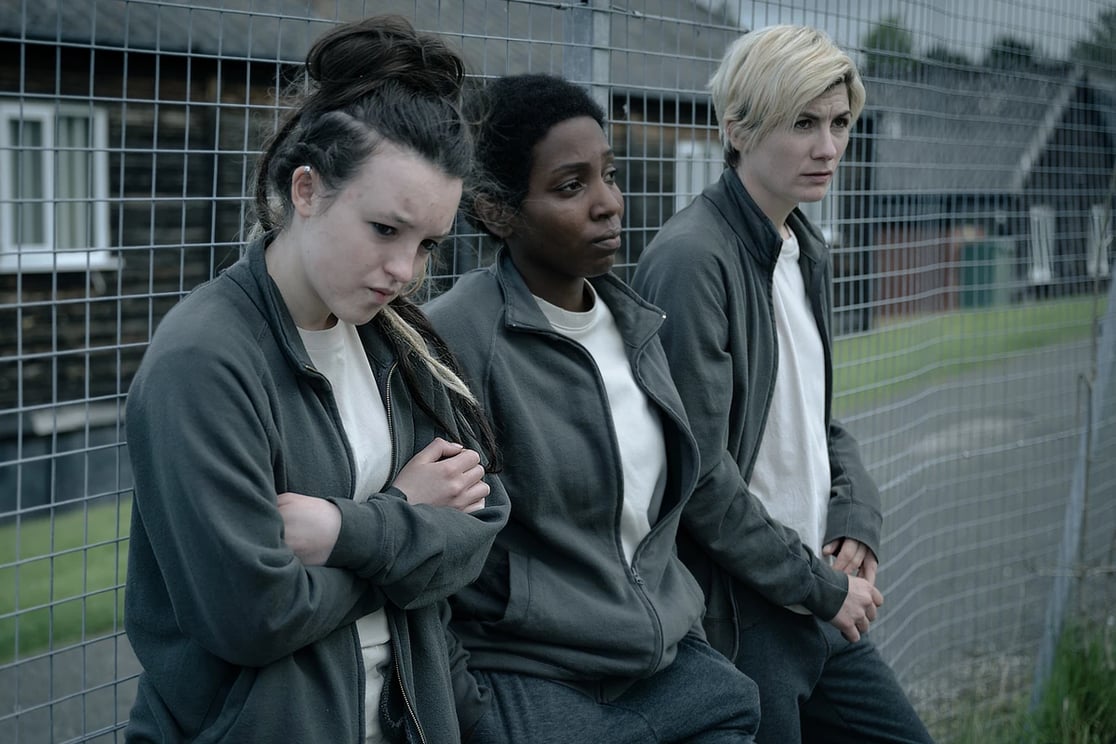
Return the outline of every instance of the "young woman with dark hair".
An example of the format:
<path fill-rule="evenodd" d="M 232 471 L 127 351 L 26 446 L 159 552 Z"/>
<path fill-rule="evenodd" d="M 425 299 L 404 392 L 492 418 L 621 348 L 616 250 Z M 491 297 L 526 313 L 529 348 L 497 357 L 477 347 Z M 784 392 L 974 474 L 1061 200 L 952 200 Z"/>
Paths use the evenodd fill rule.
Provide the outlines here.
<path fill-rule="evenodd" d="M 700 625 L 704 602 L 696 581 L 676 557 L 674 543 L 682 510 L 698 478 L 697 451 L 656 335 L 662 315 L 610 273 L 620 245 L 624 201 L 616 180 L 615 158 L 604 133 L 604 112 L 582 88 L 554 76 L 529 75 L 500 78 L 470 100 L 469 119 L 477 121 L 478 179 L 466 205 L 476 224 L 502 243 L 494 266 L 469 273 L 427 307 L 432 321 L 461 361 L 466 379 L 492 417 L 506 465 L 500 476 L 514 507 L 479 580 L 453 597 L 454 630 L 470 653 L 470 664 L 485 695 L 475 706 L 461 701 L 458 713 L 474 744 L 592 742 L 617 744 L 750 742 L 758 721 L 755 685 L 705 642 Z"/>
<path fill-rule="evenodd" d="M 127 402 L 127 436 L 136 481 L 124 618 L 129 638 L 144 669 L 126 735 L 128 741 L 317 742 L 458 742 L 454 687 L 474 684 L 447 629 L 447 596 L 474 580 L 507 513 L 507 498 L 491 472 L 496 455 L 488 425 L 440 340 L 406 295 L 422 276 L 428 256 L 451 230 L 472 155 L 471 139 L 458 110 L 464 72 L 460 58 L 438 39 L 418 33 L 403 19 L 383 17 L 340 26 L 318 39 L 307 57 L 309 89 L 269 142 L 259 165 L 256 186 L 257 226 L 241 261 L 176 305 L 159 326 L 132 385 Z"/>

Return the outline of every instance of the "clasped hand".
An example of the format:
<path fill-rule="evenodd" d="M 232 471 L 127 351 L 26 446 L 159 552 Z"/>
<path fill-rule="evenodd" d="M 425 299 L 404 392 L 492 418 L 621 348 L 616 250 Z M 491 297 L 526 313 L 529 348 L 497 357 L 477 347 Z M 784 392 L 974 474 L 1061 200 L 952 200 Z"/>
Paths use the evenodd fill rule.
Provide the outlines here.
<path fill-rule="evenodd" d="M 394 480 L 393 485 L 406 496 L 408 503 L 446 507 L 467 513 L 483 508 L 490 489 L 483 479 L 485 474 L 478 452 L 436 437 L 432 442 L 412 457 Z M 284 524 L 284 539 L 288 546 L 305 565 L 324 565 L 335 547 L 341 526 L 341 511 L 329 500 L 292 492 L 284 492 L 277 496 L 278 508 Z"/>
<path fill-rule="evenodd" d="M 833 557 L 833 568 L 848 574 L 848 591 L 842 606 L 830 623 L 840 630 L 843 636 L 850 642 L 857 642 L 877 617 L 877 610 L 883 603 L 883 596 L 875 586 L 878 563 L 876 556 L 866 545 L 850 538 L 828 542 L 823 549 L 823 556 Z"/>

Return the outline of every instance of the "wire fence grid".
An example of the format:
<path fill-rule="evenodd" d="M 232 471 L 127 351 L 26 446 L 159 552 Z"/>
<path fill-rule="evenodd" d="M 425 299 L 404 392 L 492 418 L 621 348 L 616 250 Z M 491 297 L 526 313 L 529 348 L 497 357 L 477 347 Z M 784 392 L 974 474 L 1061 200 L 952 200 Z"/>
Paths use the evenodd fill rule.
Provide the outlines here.
<path fill-rule="evenodd" d="M 121 419 L 129 382 L 159 320 L 187 291 L 236 260 L 246 229 L 251 173 L 260 145 L 283 111 L 278 95 L 317 36 L 337 22 L 393 11 L 460 48 L 477 80 L 517 72 L 552 72 L 588 86 L 606 109 L 627 203 L 623 278 L 664 221 L 718 175 L 723 164 L 706 85 L 728 42 L 748 30 L 784 21 L 822 27 L 859 62 L 869 97 L 831 194 L 807 210 L 832 243 L 835 269 L 836 411 L 856 434 L 885 498 L 885 535 L 879 582 L 887 601 L 873 636 L 938 739 L 949 741 L 1041 691 L 1058 631 L 1071 624 L 1116 624 L 1116 398 L 1116 298 L 1111 280 L 1116 134 L 1116 8 L 1096 0 L 968 3 L 964 0 L 630 0 L 273 0 L 4 0 L 0 8 L 0 740 L 14 742 L 121 741 L 139 672 L 122 627 L 131 481 Z M 493 249 L 463 223 L 429 275 L 428 295 L 491 258 Z"/>

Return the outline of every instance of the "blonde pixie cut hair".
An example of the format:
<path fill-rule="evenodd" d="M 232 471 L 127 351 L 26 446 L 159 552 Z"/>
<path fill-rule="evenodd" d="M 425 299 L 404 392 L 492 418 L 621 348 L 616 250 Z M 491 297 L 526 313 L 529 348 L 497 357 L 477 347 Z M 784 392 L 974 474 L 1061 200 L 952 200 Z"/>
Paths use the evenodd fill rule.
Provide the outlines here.
<path fill-rule="evenodd" d="M 776 25 L 746 33 L 729 46 L 718 69 L 709 82 L 726 164 L 735 168 L 741 151 L 750 152 L 767 134 L 790 125 L 810 102 L 837 85 L 844 84 L 847 88 L 851 114 L 850 127 L 862 111 L 865 99 L 865 90 L 853 60 L 835 45 L 825 33 L 814 28 L 792 25 Z M 740 150 L 733 144 L 734 140 L 740 144 Z"/>

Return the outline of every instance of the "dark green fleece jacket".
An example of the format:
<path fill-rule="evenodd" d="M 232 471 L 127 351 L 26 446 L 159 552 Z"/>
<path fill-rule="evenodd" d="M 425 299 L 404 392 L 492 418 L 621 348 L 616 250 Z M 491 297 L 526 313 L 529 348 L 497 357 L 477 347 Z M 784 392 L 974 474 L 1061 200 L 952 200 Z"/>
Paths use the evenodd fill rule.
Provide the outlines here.
<path fill-rule="evenodd" d="M 682 510 L 697 480 L 697 453 L 657 335 L 662 314 L 610 274 L 591 280 L 600 301 L 606 302 L 621 332 L 634 378 L 660 416 L 665 440 L 668 478 L 659 515 L 627 564 L 621 544 L 622 467 L 604 382 L 588 350 L 552 329 L 505 250 L 493 266 L 465 274 L 451 290 L 425 307 L 430 318 L 462 364 L 468 380 L 493 418 L 506 464 L 500 476 L 513 505 L 510 520 L 497 539 L 480 579 L 453 597 L 455 631 L 470 652 L 470 667 L 594 684 L 608 696 L 672 663 L 680 639 L 700 628 L 703 600 L 699 587 L 676 555 L 675 541 Z"/>
<path fill-rule="evenodd" d="M 700 482 L 687 508 L 680 551 L 707 593 L 706 630 L 711 644 L 731 658 L 735 657 L 739 623 L 748 622 L 749 608 L 738 603 L 731 582 L 738 581 L 781 607 L 800 603 L 824 621 L 836 616 L 847 593 L 848 579 L 803 546 L 796 532 L 775 521 L 746 486 L 757 456 L 773 393 L 778 355 L 772 296 L 773 274 L 782 243 L 777 230 L 752 199 L 734 171 L 727 168 L 721 178 L 665 224 L 641 257 L 632 284 L 635 289 L 666 312 L 661 336 L 702 457 Z M 831 332 L 831 267 L 828 249 L 819 231 L 796 209 L 787 220 L 801 244 L 800 267 L 825 354 L 826 416 L 832 485 L 824 543 L 844 536 L 863 542 L 879 556 L 881 514 L 878 490 L 863 465 L 854 439 L 830 414 L 832 394 Z"/>
<path fill-rule="evenodd" d="M 328 742 L 363 744 L 365 675 L 354 620 L 371 611 L 386 607 L 392 634 L 393 665 L 385 685 L 394 711 L 407 711 L 404 724 L 421 730 L 425 742 L 458 742 L 453 685 L 470 686 L 462 652 L 447 635 L 447 596 L 475 578 L 508 511 L 507 496 L 494 478 L 487 508 L 468 515 L 451 509 L 409 504 L 392 488 L 359 505 L 352 500 L 353 460 L 329 383 L 313 367 L 278 290 L 266 272 L 264 244 L 255 241 L 239 263 L 180 302 L 160 324 L 128 394 L 126 423 L 135 487 L 125 604 L 125 628 L 143 669 L 126 737 L 130 741 L 181 742 Z M 441 433 L 411 400 L 385 341 L 368 325 L 359 331 L 386 405 L 393 444 L 392 478 L 418 449 Z M 287 490 L 329 499 L 341 509 L 342 530 L 326 567 L 305 567 L 285 545 L 276 495 Z M 450 404 L 443 389 L 431 381 L 427 400 L 444 412 Z"/>

